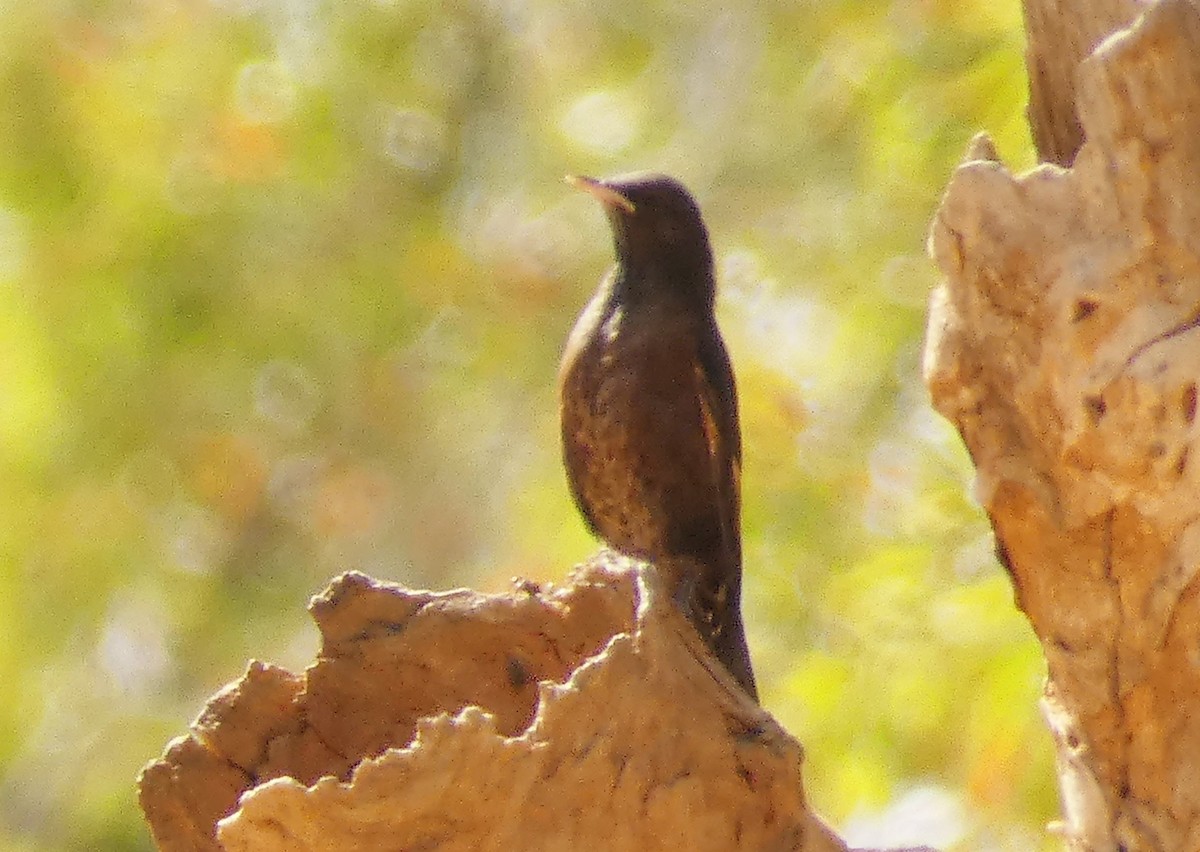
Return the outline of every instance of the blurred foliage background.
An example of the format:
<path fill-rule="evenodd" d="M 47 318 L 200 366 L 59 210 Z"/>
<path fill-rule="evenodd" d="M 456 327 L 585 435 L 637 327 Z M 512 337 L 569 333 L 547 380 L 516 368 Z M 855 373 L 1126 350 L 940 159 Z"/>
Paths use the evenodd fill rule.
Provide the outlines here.
<path fill-rule="evenodd" d="M 349 568 L 416 586 L 503 588 L 512 574 L 553 581 L 596 548 L 576 516 L 560 470 L 554 383 L 561 343 L 612 256 L 600 207 L 562 184 L 561 175 L 652 168 L 679 175 L 699 197 L 713 236 L 721 279 L 720 318 L 740 380 L 745 442 L 746 618 L 766 705 L 806 744 L 811 801 L 856 844 L 925 842 L 947 849 L 1038 850 L 1056 806 L 1049 741 L 1036 710 L 1043 665 L 970 495 L 971 469 L 956 435 L 929 408 L 920 375 L 924 312 L 935 274 L 923 251 L 928 219 L 971 134 L 986 128 L 1014 167 L 1030 166 L 1019 4 L 972 0 L 677 2 L 196 0 L 5 3 L 0 41 L 0 819 L 0 850 L 152 848 L 135 803 L 134 776 L 252 656 L 302 669 L 317 647 L 303 604 L 333 575 Z"/>

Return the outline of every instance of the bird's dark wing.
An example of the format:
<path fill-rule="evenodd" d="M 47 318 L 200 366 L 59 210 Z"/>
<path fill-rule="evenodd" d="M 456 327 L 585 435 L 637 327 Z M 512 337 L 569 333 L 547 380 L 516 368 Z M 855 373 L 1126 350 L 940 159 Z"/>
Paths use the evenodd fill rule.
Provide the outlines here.
<path fill-rule="evenodd" d="M 701 335 L 697 358 L 697 389 L 705 432 L 709 445 L 718 500 L 722 515 L 721 522 L 726 553 L 740 572 L 741 560 L 740 508 L 741 467 L 742 453 L 735 381 L 728 355 L 715 323 L 710 334 Z"/>
<path fill-rule="evenodd" d="M 721 549 L 697 591 L 701 611 L 697 614 L 706 622 L 709 631 L 707 638 L 716 656 L 753 699 L 757 700 L 757 690 L 741 617 L 741 565 L 740 500 L 741 444 L 735 383 L 727 352 L 714 324 L 711 334 L 702 336 L 695 370 L 700 412 L 717 490 L 716 506 L 720 516 Z"/>

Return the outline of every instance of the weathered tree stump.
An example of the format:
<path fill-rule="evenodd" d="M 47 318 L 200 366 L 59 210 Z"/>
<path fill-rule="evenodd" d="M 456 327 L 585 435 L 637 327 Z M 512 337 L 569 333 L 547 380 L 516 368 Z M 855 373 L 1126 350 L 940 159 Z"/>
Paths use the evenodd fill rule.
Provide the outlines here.
<path fill-rule="evenodd" d="M 1200 359 L 1200 56 L 1200 12 L 1187 0 L 1152 3 L 1130 29 L 1106 40 L 1078 69 L 1076 106 L 1084 140 L 1069 170 L 1047 165 L 1016 178 L 997 161 L 986 141 L 978 141 L 951 181 L 932 230 L 931 247 L 945 279 L 932 301 L 925 369 L 936 407 L 959 428 L 977 468 L 977 493 L 993 524 L 999 551 L 1012 577 L 1017 599 L 1045 649 L 1049 671 L 1044 703 L 1058 748 L 1066 837 L 1074 850 L 1200 850 L 1200 586 L 1193 582 L 1200 560 L 1200 453 L 1194 453 Z M 1061 13 L 1087 16 L 1089 3 Z"/>
<path fill-rule="evenodd" d="M 519 584 L 507 595 L 413 592 L 354 574 L 342 575 L 310 606 L 324 637 L 319 657 L 302 677 L 254 662 L 244 677 L 214 697 L 187 735 L 172 742 L 140 779 L 141 803 L 161 849 L 290 850 L 556 850 L 560 849 L 663 850 L 844 850 L 808 809 L 801 781 L 802 751 L 798 743 L 740 691 L 660 587 L 655 569 L 605 552 L 575 572 L 561 588 Z"/>

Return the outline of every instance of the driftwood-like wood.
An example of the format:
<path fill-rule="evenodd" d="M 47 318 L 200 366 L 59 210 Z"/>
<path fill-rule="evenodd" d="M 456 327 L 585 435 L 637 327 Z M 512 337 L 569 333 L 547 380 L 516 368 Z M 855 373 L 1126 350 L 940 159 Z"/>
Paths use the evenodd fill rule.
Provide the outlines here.
<path fill-rule="evenodd" d="M 807 807 L 801 781 L 802 750 L 798 743 L 739 690 L 659 586 L 656 570 L 605 552 L 575 572 L 561 588 L 517 584 L 507 595 L 413 592 L 354 574 L 342 575 L 310 606 L 324 638 L 319 656 L 302 678 L 255 662 L 243 678 L 215 696 L 188 733 L 143 771 L 139 786 L 143 808 L 161 850 L 448 850 L 845 850 Z"/>
<path fill-rule="evenodd" d="M 1105 41 L 1079 68 L 1078 111 L 1086 140 L 1069 170 L 1047 165 L 1016 178 L 979 142 L 953 177 L 933 226 L 930 245 L 945 280 L 934 295 L 928 330 L 925 373 L 936 407 L 958 427 L 977 467 L 977 496 L 993 522 L 999 552 L 1012 577 L 1017 599 L 1044 646 L 1050 672 L 1043 705 L 1057 744 L 1067 845 L 1074 850 L 1200 850 L 1200 583 L 1200 452 L 1195 452 L 1200 355 L 1200 14 L 1189 0 L 1167 0 L 1149 6 L 1131 29 Z"/>
<path fill-rule="evenodd" d="M 1144 7 L 1142 0 L 1023 0 L 1027 39 L 1026 59 L 1030 96 L 1027 114 L 1034 143 L 1041 161 L 1069 167 L 1073 162 L 1084 137 L 1076 109 L 1076 82 L 1079 65 L 1105 37 L 1130 23 Z"/>

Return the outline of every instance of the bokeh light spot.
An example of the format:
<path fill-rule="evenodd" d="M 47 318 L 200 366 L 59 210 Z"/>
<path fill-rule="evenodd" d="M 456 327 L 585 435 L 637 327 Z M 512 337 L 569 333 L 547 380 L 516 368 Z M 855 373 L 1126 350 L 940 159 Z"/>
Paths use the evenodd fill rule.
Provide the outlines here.
<path fill-rule="evenodd" d="M 193 503 L 179 502 L 169 512 L 165 522 L 168 554 L 173 567 L 190 574 L 206 574 L 216 569 L 228 548 L 230 536 L 216 514 Z"/>
<path fill-rule="evenodd" d="M 967 818 L 961 797 L 940 786 L 926 785 L 913 788 L 902 794 L 881 811 L 871 813 L 861 812 L 852 816 L 845 826 L 844 837 L 850 846 L 869 848 L 920 846 L 926 845 L 937 848 L 949 848 L 962 839 L 967 830 Z"/>
<path fill-rule="evenodd" d="M 260 417 L 290 433 L 300 433 L 308 427 L 316 410 L 319 399 L 319 392 L 316 382 L 303 368 L 291 362 L 276 360 L 268 363 L 259 371 L 254 384 L 254 407 Z"/>
<path fill-rule="evenodd" d="M 168 649 L 165 620 L 160 608 L 133 601 L 120 601 L 112 607 L 101 632 L 97 651 L 100 667 L 109 677 L 113 685 L 122 693 L 143 696 L 152 694 L 171 668 L 171 656 Z"/>
<path fill-rule="evenodd" d="M 443 162 L 446 152 L 446 131 L 442 122 L 428 112 L 412 109 L 396 109 L 389 113 L 385 119 L 383 129 L 383 150 L 389 160 L 401 168 L 411 172 L 428 173 L 435 171 Z"/>
<path fill-rule="evenodd" d="M 297 98 L 295 83 L 287 69 L 281 62 L 259 61 L 242 66 L 235 81 L 234 97 L 236 108 L 247 121 L 266 124 L 279 122 L 289 117 L 293 111 Z"/>
<path fill-rule="evenodd" d="M 312 508 L 316 492 L 329 467 L 329 461 L 323 457 L 311 455 L 295 455 L 282 458 L 273 465 L 267 486 L 268 497 L 273 510 L 301 529 L 307 529 L 312 523 Z"/>
<path fill-rule="evenodd" d="M 638 108 L 626 98 L 609 91 L 596 91 L 583 96 L 574 102 L 567 110 L 559 125 L 566 136 L 581 147 L 595 154 L 613 155 L 624 151 L 637 139 L 640 129 L 640 117 Z"/>
<path fill-rule="evenodd" d="M 24 219 L 17 213 L 7 208 L 0 208 L 0 281 L 11 279 L 19 276 L 26 266 L 28 251 L 27 236 Z"/>

